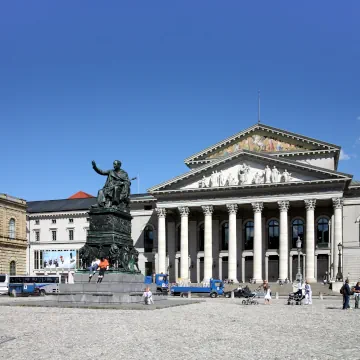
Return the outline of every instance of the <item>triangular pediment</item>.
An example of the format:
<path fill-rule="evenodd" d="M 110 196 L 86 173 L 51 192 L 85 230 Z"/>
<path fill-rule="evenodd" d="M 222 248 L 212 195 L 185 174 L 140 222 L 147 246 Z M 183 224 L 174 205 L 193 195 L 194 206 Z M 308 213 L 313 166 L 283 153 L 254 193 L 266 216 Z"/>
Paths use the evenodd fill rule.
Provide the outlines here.
<path fill-rule="evenodd" d="M 287 185 L 295 183 L 310 183 L 314 181 L 326 181 L 349 180 L 352 175 L 345 174 L 308 165 L 288 160 L 280 159 L 266 154 L 256 153 L 244 150 L 236 152 L 238 153 L 227 155 L 221 159 L 217 159 L 209 163 L 175 178 L 149 189 L 149 192 L 164 191 L 171 191 L 202 190 L 218 188 L 229 188 L 246 186 L 279 185 Z"/>
<path fill-rule="evenodd" d="M 194 155 L 186 159 L 185 162 L 189 166 L 211 161 L 233 154 L 241 150 L 246 150 L 256 152 L 271 154 L 285 152 L 305 152 L 321 150 L 331 150 L 340 151 L 340 147 L 314 139 L 310 138 L 286 131 L 278 129 L 262 124 L 257 124 L 245 130 Z"/>

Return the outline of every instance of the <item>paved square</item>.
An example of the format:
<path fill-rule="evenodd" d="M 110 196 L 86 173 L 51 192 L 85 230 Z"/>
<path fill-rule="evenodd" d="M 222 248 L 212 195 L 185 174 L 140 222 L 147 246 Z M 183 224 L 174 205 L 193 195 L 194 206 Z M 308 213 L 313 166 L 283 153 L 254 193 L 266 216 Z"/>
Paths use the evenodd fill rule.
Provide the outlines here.
<path fill-rule="evenodd" d="M 0 336 L 14 337 L 14 340 L 0 344 L 1 359 L 95 359 L 99 358 L 106 359 L 224 359 L 228 358 L 247 359 L 353 359 L 360 358 L 360 345 L 358 340 L 360 315 L 360 310 L 341 311 L 341 298 L 329 300 L 314 300 L 313 306 L 286 306 L 285 299 L 275 300 L 271 305 L 243 306 L 238 299 L 209 299 L 201 303 L 151 311 L 73 309 L 20 307 L 0 306 Z"/>

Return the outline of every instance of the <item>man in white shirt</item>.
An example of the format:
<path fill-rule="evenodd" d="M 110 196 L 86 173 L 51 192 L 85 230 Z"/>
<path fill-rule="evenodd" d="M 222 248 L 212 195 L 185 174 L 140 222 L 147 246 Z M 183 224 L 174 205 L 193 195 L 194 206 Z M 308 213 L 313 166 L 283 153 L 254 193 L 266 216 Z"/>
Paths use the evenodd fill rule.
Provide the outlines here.
<path fill-rule="evenodd" d="M 90 267 L 88 268 L 90 272 L 89 278 L 89 282 L 90 282 L 93 275 L 95 275 L 96 271 L 98 268 L 100 263 L 100 259 L 95 259 L 92 263 Z M 92 272 L 94 273 L 91 273 Z"/>

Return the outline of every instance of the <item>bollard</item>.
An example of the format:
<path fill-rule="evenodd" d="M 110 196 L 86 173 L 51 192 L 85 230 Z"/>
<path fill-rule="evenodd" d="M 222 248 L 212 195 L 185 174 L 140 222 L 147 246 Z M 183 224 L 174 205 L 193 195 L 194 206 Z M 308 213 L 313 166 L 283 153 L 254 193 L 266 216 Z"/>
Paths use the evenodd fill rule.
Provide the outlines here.
<path fill-rule="evenodd" d="M 189 291 L 188 294 L 188 298 L 191 299 L 191 291 Z"/>
<path fill-rule="evenodd" d="M 323 293 L 321 292 L 320 291 L 319 296 L 320 300 L 323 300 Z"/>
<path fill-rule="evenodd" d="M 234 299 L 236 297 L 234 295 L 234 291 L 231 291 L 231 299 Z"/>
<path fill-rule="evenodd" d="M 275 298 L 278 299 L 279 299 L 279 292 L 276 292 L 276 294 Z"/>

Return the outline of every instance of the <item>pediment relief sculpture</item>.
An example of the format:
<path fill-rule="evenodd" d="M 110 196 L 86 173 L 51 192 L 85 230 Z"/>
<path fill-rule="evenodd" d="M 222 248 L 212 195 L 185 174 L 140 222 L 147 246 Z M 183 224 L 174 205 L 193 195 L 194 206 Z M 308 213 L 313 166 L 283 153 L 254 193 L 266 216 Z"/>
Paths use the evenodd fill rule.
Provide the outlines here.
<path fill-rule="evenodd" d="M 285 182 L 296 181 L 286 169 L 281 172 L 274 166 L 271 168 L 267 165 L 264 170 L 254 169 L 244 163 L 236 167 L 227 170 L 215 171 L 208 177 L 204 176 L 197 184 L 199 188 L 207 188 L 231 186 L 251 184 L 260 184 L 267 183 L 265 184 Z"/>
<path fill-rule="evenodd" d="M 271 137 L 260 135 L 253 135 L 246 138 L 236 142 L 227 147 L 217 151 L 206 158 L 211 159 L 228 155 L 233 153 L 239 150 L 246 150 L 258 152 L 269 152 L 292 151 L 297 151 L 306 149 L 302 146 L 292 144 L 286 141 L 278 140 Z"/>

